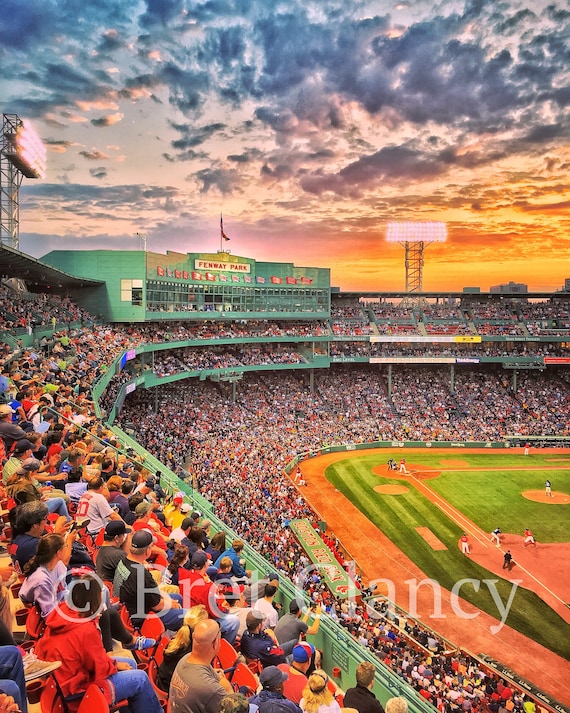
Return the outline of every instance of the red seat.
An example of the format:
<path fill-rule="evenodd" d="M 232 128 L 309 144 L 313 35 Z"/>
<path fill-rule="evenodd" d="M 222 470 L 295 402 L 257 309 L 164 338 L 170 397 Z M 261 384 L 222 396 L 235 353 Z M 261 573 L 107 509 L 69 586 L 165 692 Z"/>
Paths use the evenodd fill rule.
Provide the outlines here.
<path fill-rule="evenodd" d="M 237 664 L 231 680 L 232 686 L 236 692 L 245 689 L 245 695 L 248 697 L 254 695 L 259 685 L 259 681 L 256 675 L 252 672 L 248 666 L 241 662 Z"/>
<path fill-rule="evenodd" d="M 228 641 L 222 638 L 220 641 L 220 647 L 213 663 L 214 668 L 219 668 L 223 669 L 228 679 L 231 680 L 233 675 L 238 657 L 238 653 Z"/>
<path fill-rule="evenodd" d="M 165 708 L 168 698 L 168 692 L 164 691 L 157 685 L 158 671 L 158 664 L 154 658 L 149 661 L 148 672 L 149 679 L 154 690 L 161 705 Z"/>
<path fill-rule="evenodd" d="M 151 649 L 136 651 L 131 652 L 139 662 L 147 662 L 156 655 L 156 650 L 165 634 L 165 628 L 161 618 L 153 612 L 149 612 L 146 616 L 140 628 L 140 635 L 156 640 L 155 646 Z"/>
<path fill-rule="evenodd" d="M 159 667 L 162 663 L 164 658 L 164 652 L 166 648 L 170 642 L 170 640 L 167 636 L 163 635 L 160 640 L 158 644 L 154 653 L 153 658 L 156 662 Z"/>
<path fill-rule="evenodd" d="M 53 676 L 51 674 L 46 680 L 41 693 L 40 702 L 41 713 L 65 713 L 66 707 L 62 693 Z"/>
<path fill-rule="evenodd" d="M 30 639 L 37 640 L 42 636 L 45 630 L 45 621 L 42 616 L 38 605 L 35 604 L 28 607 L 28 615 L 26 619 L 26 632 Z"/>
<path fill-rule="evenodd" d="M 90 684 L 85 693 L 77 710 L 77 713 L 109 713 L 110 709 L 109 705 L 104 695 L 99 687 L 94 684 Z"/>
<path fill-rule="evenodd" d="M 130 633 L 134 635 L 138 635 L 138 631 L 134 627 L 131 620 L 130 615 L 125 605 L 122 603 L 118 611 L 122 622 L 125 627 Z"/>

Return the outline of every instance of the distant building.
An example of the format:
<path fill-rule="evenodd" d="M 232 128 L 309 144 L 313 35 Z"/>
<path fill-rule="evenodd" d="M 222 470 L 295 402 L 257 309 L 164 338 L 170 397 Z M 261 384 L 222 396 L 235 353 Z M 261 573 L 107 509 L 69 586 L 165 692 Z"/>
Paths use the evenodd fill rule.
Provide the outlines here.
<path fill-rule="evenodd" d="M 570 278 L 566 278 L 565 280 L 564 287 L 564 291 L 569 292 L 570 292 Z"/>
<path fill-rule="evenodd" d="M 512 281 L 506 284 L 502 284 L 490 287 L 490 293 L 505 294 L 521 294 L 528 293 L 528 285 L 523 283 L 516 283 Z"/>

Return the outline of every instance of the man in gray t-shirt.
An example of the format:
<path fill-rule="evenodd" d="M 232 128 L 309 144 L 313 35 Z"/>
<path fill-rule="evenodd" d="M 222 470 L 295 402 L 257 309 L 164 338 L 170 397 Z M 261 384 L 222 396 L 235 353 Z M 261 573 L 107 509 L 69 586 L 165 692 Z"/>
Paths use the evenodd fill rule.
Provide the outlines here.
<path fill-rule="evenodd" d="M 227 694 L 233 692 L 232 686 L 222 671 L 217 671 L 211 666 L 211 662 L 219 650 L 221 633 L 218 625 L 212 618 L 198 622 L 193 633 L 193 648 L 191 654 L 183 657 L 177 665 L 172 678 L 169 693 L 170 713 L 218 713 L 220 700 Z"/>
<path fill-rule="evenodd" d="M 303 614 L 299 607 L 297 599 L 293 599 L 290 603 L 289 608 L 289 613 L 282 616 L 273 630 L 279 644 L 283 644 L 292 641 L 297 642 L 301 635 L 313 635 L 317 633 L 319 628 L 321 612 L 320 607 L 316 610 L 313 624 L 310 627 L 307 622 L 310 614 L 310 609 Z"/>

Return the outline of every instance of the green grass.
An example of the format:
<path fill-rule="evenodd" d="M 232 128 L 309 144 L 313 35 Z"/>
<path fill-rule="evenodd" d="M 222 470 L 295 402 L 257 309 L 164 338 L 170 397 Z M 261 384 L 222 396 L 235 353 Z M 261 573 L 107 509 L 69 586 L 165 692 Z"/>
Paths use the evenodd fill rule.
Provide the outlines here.
<path fill-rule="evenodd" d="M 570 541 L 570 506 L 534 503 L 520 496 L 521 490 L 542 489 L 548 476 L 556 491 L 570 493 L 570 458 L 564 463 L 553 463 L 549 456 L 472 455 L 451 451 L 448 455 L 415 453 L 406 457 L 408 462 L 439 469 L 441 459 L 461 459 L 473 467 L 496 468 L 492 471 L 468 472 L 450 471 L 428 481 L 432 488 L 483 529 L 489 532 L 499 525 L 504 532 L 521 533 L 526 525 L 530 526 L 540 542 Z M 337 488 L 372 522 L 390 538 L 428 577 L 436 580 L 449 591 L 462 578 L 491 579 L 497 578 L 458 551 L 457 544 L 462 530 L 433 504 L 413 488 L 405 495 L 389 496 L 373 491 L 380 479 L 371 471 L 375 466 L 384 464 L 391 455 L 397 460 L 403 452 L 386 452 L 381 455 L 366 455 L 337 462 L 326 468 L 326 478 Z M 534 593 L 518 588 L 507 621 L 508 625 L 564 657 L 570 660 L 570 626 Z M 482 586 L 478 592 L 468 585 L 461 589 L 460 596 L 492 616 L 501 619 L 487 586 Z M 444 551 L 434 551 L 414 529 L 423 526 L 427 527 L 449 548 Z M 500 578 L 497 588 L 503 602 L 507 602 L 512 584 Z M 540 467 L 539 471 L 530 472 L 504 470 L 511 467 Z M 401 484 L 401 479 L 382 478 L 382 484 Z M 552 465 L 567 465 L 568 470 L 552 471 Z M 389 579 L 390 572 L 382 574 Z"/>

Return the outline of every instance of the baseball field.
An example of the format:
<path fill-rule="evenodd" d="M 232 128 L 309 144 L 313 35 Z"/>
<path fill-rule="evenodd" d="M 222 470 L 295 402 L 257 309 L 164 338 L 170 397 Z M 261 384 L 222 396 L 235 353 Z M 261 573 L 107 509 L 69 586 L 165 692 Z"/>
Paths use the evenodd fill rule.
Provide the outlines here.
<path fill-rule="evenodd" d="M 496 656 L 516 669 L 517 660 L 539 655 L 543 647 L 566 661 L 570 659 L 570 578 L 567 571 L 570 552 L 570 454 L 557 451 L 536 451 L 524 457 L 521 449 L 496 454 L 472 450 L 374 450 L 324 455 L 301 464 L 308 487 L 302 491 L 362 567 L 365 582 L 379 580 L 377 591 L 393 595 L 399 605 L 425 620 L 427 624 L 468 649 Z M 386 464 L 390 457 L 398 462 L 405 456 L 407 473 L 389 471 Z M 524 546 L 524 528 L 531 528 L 537 544 Z M 491 541 L 491 532 L 499 526 L 502 530 L 500 546 Z M 512 553 L 512 570 L 502 569 L 506 550 Z M 465 532 L 471 553 L 463 555 L 460 541 Z M 504 645 L 513 630 L 527 637 Z M 420 594 L 412 593 L 424 577 L 435 581 L 433 585 L 420 584 Z M 552 497 L 546 496 L 545 480 L 552 482 Z M 520 641 L 529 641 L 524 656 L 521 651 Z M 479 636 L 484 625 L 490 636 Z M 530 642 L 540 645 L 535 654 Z"/>

